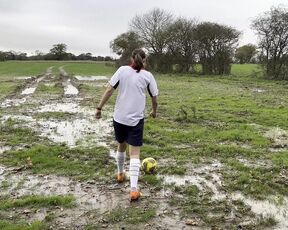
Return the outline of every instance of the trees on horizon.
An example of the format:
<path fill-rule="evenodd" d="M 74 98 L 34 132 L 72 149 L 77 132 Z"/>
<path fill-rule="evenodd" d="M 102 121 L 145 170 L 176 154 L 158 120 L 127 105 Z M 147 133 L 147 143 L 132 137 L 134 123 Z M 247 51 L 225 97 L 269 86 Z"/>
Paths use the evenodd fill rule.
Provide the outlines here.
<path fill-rule="evenodd" d="M 139 36 L 144 46 L 149 51 L 149 65 L 151 69 L 160 72 L 171 72 L 188 73 L 192 71 L 196 63 L 202 64 L 202 74 L 230 74 L 230 67 L 240 34 L 240 32 L 233 28 L 215 23 L 207 22 L 198 23 L 196 20 L 187 19 L 182 17 L 177 18 L 161 9 L 156 8 L 145 14 L 135 16 L 130 23 L 130 31 Z M 128 44 L 123 52 L 126 53 L 133 48 Z M 118 37 L 110 43 L 121 42 Z"/>
<path fill-rule="evenodd" d="M 261 63 L 267 76 L 271 78 L 280 79 L 288 79 L 288 10 L 282 6 L 272 8 L 252 21 L 252 28 L 258 33 L 259 41 L 257 45 L 251 44 L 247 44 L 240 47 L 238 45 L 239 38 L 241 33 L 236 29 L 229 26 L 211 22 L 198 22 L 195 20 L 181 17 L 177 18 L 161 9 L 154 9 L 142 15 L 137 15 L 131 20 L 130 24 L 129 33 L 134 33 L 139 36 L 138 45 L 142 44 L 148 50 L 149 56 L 149 65 L 152 70 L 162 72 L 171 72 L 188 73 L 193 72 L 195 64 L 202 64 L 202 74 L 221 75 L 230 73 L 231 63 Z M 120 60 L 125 53 L 126 61 L 128 54 L 136 44 L 127 42 L 122 50 Z M 123 42 L 120 35 L 110 43 L 119 43 Z"/>
<path fill-rule="evenodd" d="M 0 51 L 0 61 L 19 60 L 67 60 L 65 61 L 69 60 L 94 61 L 114 61 L 114 58 L 113 58 L 109 56 L 92 56 L 92 53 L 82 53 L 78 55 L 74 55 L 73 53 L 66 52 L 67 50 L 67 45 L 63 43 L 58 43 L 60 44 L 54 44 L 49 53 L 44 53 L 39 50 L 36 50 L 34 54 L 30 56 L 27 56 L 27 53 L 18 52 L 12 51 Z"/>

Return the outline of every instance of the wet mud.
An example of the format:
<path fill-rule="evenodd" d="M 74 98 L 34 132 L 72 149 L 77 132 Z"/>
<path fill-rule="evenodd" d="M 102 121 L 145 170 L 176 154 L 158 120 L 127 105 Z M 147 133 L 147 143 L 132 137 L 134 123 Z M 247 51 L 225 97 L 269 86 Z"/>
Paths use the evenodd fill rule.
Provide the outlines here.
<path fill-rule="evenodd" d="M 256 201 L 239 193 L 235 194 L 229 194 L 222 189 L 223 183 L 221 172 L 223 165 L 216 161 L 212 163 L 200 166 L 191 166 L 185 176 L 169 175 L 158 175 L 163 181 L 160 190 L 155 191 L 147 184 L 140 182 L 141 189 L 144 199 L 135 205 L 129 202 L 129 181 L 119 185 L 112 178 L 109 183 L 101 181 L 89 181 L 81 182 L 68 177 L 52 175 L 33 175 L 28 171 L 0 165 L 0 180 L 9 182 L 1 192 L 2 196 L 8 195 L 12 198 L 17 198 L 28 195 L 39 195 L 43 196 L 60 195 L 73 195 L 75 199 L 75 206 L 70 209 L 57 207 L 52 209 L 42 208 L 36 210 L 24 209 L 9 210 L 8 216 L 17 215 L 30 222 L 37 220 L 44 221 L 52 214 L 55 218 L 50 223 L 50 229 L 84 229 L 86 225 L 93 225 L 108 229 L 144 229 L 191 229 L 198 230 L 211 229 L 200 225 L 197 219 L 183 217 L 180 208 L 172 208 L 168 202 L 175 196 L 170 186 L 184 186 L 195 185 L 201 192 L 211 192 L 211 201 L 232 200 L 242 200 L 256 214 L 260 216 L 273 216 L 279 223 L 274 229 L 288 229 L 287 204 L 286 197 L 281 205 L 267 201 Z M 0 108 L 15 108 L 14 112 L 1 115 L 0 122 L 4 123 L 9 119 L 20 121 L 21 125 L 35 131 L 41 136 L 47 137 L 53 143 L 63 143 L 72 148 L 79 146 L 103 146 L 110 150 L 110 161 L 115 161 L 115 153 L 111 146 L 110 141 L 113 136 L 111 117 L 112 108 L 102 120 L 96 121 L 94 117 L 95 109 L 80 105 L 83 100 L 74 81 L 87 82 L 107 80 L 106 76 L 69 76 L 63 67 L 59 69 L 64 93 L 61 98 L 50 100 L 32 97 L 40 83 L 45 80 L 45 84 L 55 84 L 49 80 L 54 78 L 51 67 L 43 76 L 24 78 L 15 78 L 15 80 L 27 81 L 26 87 L 12 97 L 7 98 L 0 102 Z M 108 223 L 106 216 L 116 208 L 120 207 L 124 209 L 149 207 L 156 204 L 156 215 L 153 219 L 135 226 L 123 223 Z M 288 148 L 287 134 L 285 130 L 276 129 L 268 131 L 265 135 L 275 142 L 275 147 Z M 49 118 L 41 117 L 42 114 L 56 112 L 73 114 L 65 119 Z M 10 146 L 0 143 L 0 155 L 11 150 Z M 33 109 L 24 107 L 28 104 L 33 104 Z M 172 164 L 164 160 L 159 164 Z M 178 149 L 191 147 L 183 145 Z M 35 118 L 35 115 L 40 115 L 40 118 Z M 22 110 L 18 109 L 23 106 Z"/>

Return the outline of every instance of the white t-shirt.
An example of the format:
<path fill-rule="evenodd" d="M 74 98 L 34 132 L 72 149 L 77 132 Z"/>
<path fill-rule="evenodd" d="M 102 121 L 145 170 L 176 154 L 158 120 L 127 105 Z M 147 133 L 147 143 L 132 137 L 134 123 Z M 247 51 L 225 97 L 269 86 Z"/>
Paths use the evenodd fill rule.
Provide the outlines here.
<path fill-rule="evenodd" d="M 114 112 L 113 117 L 116 122 L 126 125 L 131 126 L 136 126 L 141 119 L 144 118 L 144 112 L 146 101 L 146 91 L 147 89 L 151 97 L 158 96 L 158 90 L 156 82 L 153 76 L 150 72 L 143 69 L 137 74 L 136 70 L 129 66 L 121 66 L 115 73 L 110 80 L 109 84 L 116 89 L 118 87 L 118 93 Z"/>

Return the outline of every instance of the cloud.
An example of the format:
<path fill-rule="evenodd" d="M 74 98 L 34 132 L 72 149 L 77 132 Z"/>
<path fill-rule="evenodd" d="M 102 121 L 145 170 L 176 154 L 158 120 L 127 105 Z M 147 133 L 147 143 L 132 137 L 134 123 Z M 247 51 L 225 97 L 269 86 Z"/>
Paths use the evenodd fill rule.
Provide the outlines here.
<path fill-rule="evenodd" d="M 82 52 L 91 52 L 95 55 L 112 55 L 109 45 L 110 41 L 117 37 L 121 33 L 127 32 L 131 19 L 137 14 L 142 14 L 151 10 L 156 7 L 163 9 L 177 16 L 181 16 L 189 18 L 195 18 L 201 21 L 212 21 L 232 26 L 244 32 L 242 42 L 257 42 L 254 33 L 249 29 L 250 25 L 251 19 L 260 13 L 268 10 L 272 5 L 281 3 L 281 0 L 244 0 L 240 1 L 226 0 L 204 0 L 200 1 L 182 0 L 147 0 L 143 2 L 132 0 L 127 0 L 123 1 L 117 0 L 34 0 L 0 0 L 0 49 L 5 50 L 12 50 L 28 52 L 33 52 L 36 50 L 47 52 L 51 49 L 53 44 L 60 43 L 65 43 L 68 47 L 68 51 L 78 54 Z"/>

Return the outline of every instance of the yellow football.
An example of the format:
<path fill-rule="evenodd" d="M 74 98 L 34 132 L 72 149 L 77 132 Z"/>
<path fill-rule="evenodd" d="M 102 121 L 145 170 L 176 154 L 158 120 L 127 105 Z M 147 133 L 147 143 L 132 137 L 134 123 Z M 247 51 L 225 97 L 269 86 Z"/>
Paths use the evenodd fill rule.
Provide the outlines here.
<path fill-rule="evenodd" d="M 141 167 L 143 171 L 147 174 L 152 174 L 156 173 L 157 166 L 157 162 L 154 158 L 148 157 L 150 158 L 145 158 L 142 162 Z"/>

